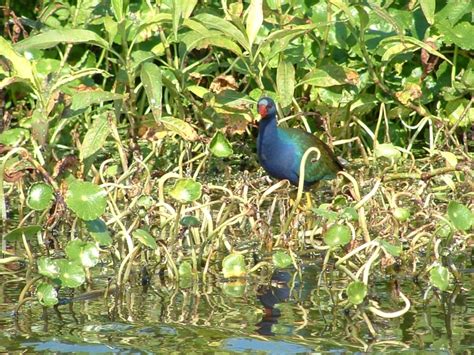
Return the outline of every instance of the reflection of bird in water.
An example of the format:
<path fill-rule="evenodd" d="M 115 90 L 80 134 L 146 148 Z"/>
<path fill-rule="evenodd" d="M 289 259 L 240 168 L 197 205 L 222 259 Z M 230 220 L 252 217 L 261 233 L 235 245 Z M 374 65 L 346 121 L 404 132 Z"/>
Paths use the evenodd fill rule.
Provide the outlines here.
<path fill-rule="evenodd" d="M 258 327 L 257 332 L 262 335 L 275 335 L 272 331 L 272 326 L 278 323 L 278 318 L 282 315 L 279 309 L 274 307 L 276 304 L 284 302 L 289 299 L 290 289 L 287 283 L 291 280 L 291 275 L 287 272 L 277 271 L 272 275 L 271 282 L 271 286 L 265 290 L 262 294 L 258 296 L 259 301 L 261 302 L 264 308 L 264 314 L 261 321 L 255 325 Z"/>

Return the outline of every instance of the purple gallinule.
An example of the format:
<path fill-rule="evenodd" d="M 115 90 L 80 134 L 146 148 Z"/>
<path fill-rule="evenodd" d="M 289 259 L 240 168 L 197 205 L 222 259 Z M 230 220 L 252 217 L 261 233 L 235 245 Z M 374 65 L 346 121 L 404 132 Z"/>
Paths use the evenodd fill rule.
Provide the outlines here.
<path fill-rule="evenodd" d="M 327 180 L 334 179 L 338 171 L 344 169 L 332 151 L 325 143 L 315 136 L 309 133 L 299 129 L 278 127 L 276 115 L 277 113 L 275 103 L 271 98 L 263 97 L 258 102 L 258 111 L 261 117 L 259 124 L 259 131 L 257 141 L 257 152 L 260 163 L 267 173 L 271 176 L 278 179 L 288 179 L 290 183 L 297 186 L 299 181 L 300 165 L 304 154 L 306 150 L 312 147 L 316 147 L 320 152 L 320 157 L 317 161 L 317 152 L 310 153 L 306 162 L 305 168 L 304 185 L 307 188 L 321 180 Z"/>

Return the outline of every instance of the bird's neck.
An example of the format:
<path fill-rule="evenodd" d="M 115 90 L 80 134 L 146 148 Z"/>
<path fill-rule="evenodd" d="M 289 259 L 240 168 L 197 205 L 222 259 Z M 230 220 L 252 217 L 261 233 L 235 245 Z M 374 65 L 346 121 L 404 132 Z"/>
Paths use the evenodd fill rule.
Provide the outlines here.
<path fill-rule="evenodd" d="M 271 136 L 276 135 L 277 131 L 277 123 L 276 114 L 266 117 L 259 122 L 259 135 L 262 137 L 267 136 Z"/>

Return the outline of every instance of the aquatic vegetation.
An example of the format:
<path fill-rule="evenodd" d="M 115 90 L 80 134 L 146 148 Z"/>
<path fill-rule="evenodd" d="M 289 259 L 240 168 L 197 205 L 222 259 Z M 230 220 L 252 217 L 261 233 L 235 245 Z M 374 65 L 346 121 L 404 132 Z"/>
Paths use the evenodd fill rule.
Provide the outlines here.
<path fill-rule="evenodd" d="M 100 294 L 108 295 L 138 284 L 206 284 L 211 279 L 231 279 L 226 292 L 237 296 L 245 291 L 245 278 L 254 275 L 270 278 L 275 269 L 292 267 L 301 275 L 302 259 L 313 258 L 323 267 L 317 281 L 319 294 L 328 291 L 332 277 L 346 281 L 332 305 L 353 312 L 374 336 L 373 319 L 401 317 L 410 309 L 414 297 L 407 286 L 413 279 L 423 290 L 424 302 L 434 299 L 433 295 L 459 292 L 462 270 L 471 265 L 474 227 L 473 63 L 469 53 L 474 47 L 469 7 L 450 1 L 440 9 L 429 0 L 409 5 L 347 4 L 336 1 L 296 1 L 297 6 L 272 1 L 243 3 L 180 1 L 112 1 L 109 9 L 94 1 L 77 1 L 77 6 L 65 0 L 30 8 L 32 18 L 19 18 L 17 4 L 9 3 L 5 37 L 0 37 L 0 107 L 2 114 L 0 133 L 0 211 L 2 238 L 1 272 L 9 277 L 26 279 L 16 307 L 17 315 L 26 304 L 59 305 L 65 290 L 86 294 L 94 286 L 93 273 L 100 269 L 109 270 L 110 284 Z M 299 180 L 269 181 L 257 162 L 254 121 L 257 116 L 257 101 L 264 96 L 274 99 L 281 125 L 311 132 L 318 143 L 298 155 Z M 331 182 L 325 181 L 312 193 L 313 204 L 303 204 L 304 173 L 316 174 L 308 164 L 326 160 L 326 143 L 349 163 L 343 170 L 330 168 Z M 400 304 L 387 306 L 374 295 L 375 281 L 391 278 Z"/>

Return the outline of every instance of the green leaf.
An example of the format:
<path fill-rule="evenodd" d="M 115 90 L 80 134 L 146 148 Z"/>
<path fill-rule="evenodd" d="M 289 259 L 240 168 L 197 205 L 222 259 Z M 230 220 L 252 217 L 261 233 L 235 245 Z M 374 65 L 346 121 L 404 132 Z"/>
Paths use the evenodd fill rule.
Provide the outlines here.
<path fill-rule="evenodd" d="M 191 15 L 194 9 L 197 4 L 198 0 L 187 0 L 185 1 L 180 1 L 182 2 L 181 6 L 182 16 L 184 19 L 188 19 Z"/>
<path fill-rule="evenodd" d="M 116 100 L 123 100 L 123 95 L 101 90 L 95 90 L 93 91 L 79 91 L 75 92 L 72 96 L 72 100 L 71 109 L 75 111 L 79 111 L 88 108 L 92 105 L 104 102 Z"/>
<path fill-rule="evenodd" d="M 329 87 L 342 85 L 350 83 L 352 79 L 350 81 L 349 76 L 354 74 L 354 79 L 356 74 L 353 70 L 346 69 L 341 66 L 333 64 L 328 64 L 313 70 L 304 77 L 296 86 L 306 84 L 318 87 Z"/>
<path fill-rule="evenodd" d="M 182 217 L 179 223 L 181 223 L 179 224 L 188 228 L 201 226 L 201 223 L 199 219 L 193 216 L 185 216 L 183 217 Z"/>
<path fill-rule="evenodd" d="M 180 277 L 192 277 L 193 271 L 192 273 L 192 268 L 191 264 L 187 261 L 182 261 L 184 262 L 180 263 L 178 271 Z"/>
<path fill-rule="evenodd" d="M 388 242 L 384 240 L 381 240 L 380 243 L 384 250 L 394 257 L 399 257 L 402 251 L 402 247 L 399 245 L 393 245 Z"/>
<path fill-rule="evenodd" d="M 348 244 L 351 240 L 351 231 L 349 227 L 344 225 L 335 224 L 328 228 L 328 229 L 324 235 L 324 241 L 327 245 L 332 247 L 339 246 L 343 246 Z"/>
<path fill-rule="evenodd" d="M 320 208 L 313 208 L 312 211 L 315 215 L 320 217 L 325 218 L 330 222 L 334 222 L 338 219 L 339 215 L 337 212 L 333 211 L 323 208 L 322 209 L 320 205 Z"/>
<path fill-rule="evenodd" d="M 55 259 L 52 259 L 48 257 L 40 257 L 37 261 L 38 273 L 52 279 L 58 278 L 59 274 L 59 265 Z"/>
<path fill-rule="evenodd" d="M 229 255 L 228 255 L 223 259 L 222 264 L 222 270 L 224 278 L 241 277 L 245 276 L 247 272 L 247 268 L 245 262 L 244 256 L 241 254 L 234 253 Z"/>
<path fill-rule="evenodd" d="M 88 231 L 92 237 L 99 245 L 108 246 L 112 245 L 113 242 L 109 232 L 105 223 L 105 222 L 99 219 L 92 220 L 86 221 L 86 227 Z"/>
<path fill-rule="evenodd" d="M 401 157 L 401 153 L 399 149 L 391 143 L 386 143 L 382 144 L 376 144 L 376 146 L 374 150 L 374 153 L 375 157 L 379 158 L 380 157 L 384 157 L 388 159 L 396 161 L 397 160 Z"/>
<path fill-rule="evenodd" d="M 51 186 L 44 183 L 34 183 L 30 188 L 27 199 L 27 205 L 32 209 L 40 211 L 44 210 L 50 206 L 52 201 L 54 197 L 54 192 Z"/>
<path fill-rule="evenodd" d="M 251 0 L 249 7 L 247 11 L 246 28 L 247 36 L 248 37 L 250 46 L 254 43 L 257 35 L 263 23 L 263 0 Z"/>
<path fill-rule="evenodd" d="M 449 44 L 454 44 L 465 50 L 474 50 L 474 36 L 471 34 L 474 33 L 474 25 L 466 21 L 463 21 L 454 26 L 451 25 L 448 20 L 444 20 L 436 23 L 436 27 L 443 36 L 446 43 Z"/>
<path fill-rule="evenodd" d="M 366 296 L 368 291 L 367 286 L 362 282 L 358 281 L 354 281 L 350 283 L 346 289 L 346 294 L 347 292 L 349 302 L 350 302 L 355 305 L 361 304 Z"/>
<path fill-rule="evenodd" d="M 81 264 L 83 267 L 88 268 L 95 266 L 99 260 L 99 249 L 92 243 L 90 243 L 77 239 L 68 243 L 65 249 L 67 255 L 70 260 Z"/>
<path fill-rule="evenodd" d="M 148 98 L 148 101 L 154 117 L 157 122 L 159 122 L 161 118 L 162 114 L 162 93 L 163 89 L 162 84 L 162 73 L 160 68 L 156 65 L 152 63 L 144 63 L 141 69 L 140 76 L 146 93 Z"/>
<path fill-rule="evenodd" d="M 109 124 L 107 113 L 103 113 L 95 116 L 94 120 L 91 126 L 88 130 L 83 140 L 80 151 L 80 158 L 82 162 L 94 154 L 102 148 L 105 143 L 107 138 L 110 133 Z"/>
<path fill-rule="evenodd" d="M 22 235 L 25 235 L 26 238 L 31 238 L 36 236 L 42 229 L 42 227 L 38 225 L 29 225 L 31 226 L 20 227 L 15 229 L 11 231 L 7 234 L 4 237 L 6 241 L 18 241 L 22 239 Z"/>
<path fill-rule="evenodd" d="M 194 201 L 200 198 L 202 193 L 202 185 L 198 182 L 191 178 L 178 179 L 174 186 L 169 193 L 173 198 L 181 203 L 189 203 Z"/>
<path fill-rule="evenodd" d="M 154 238 L 145 230 L 141 229 L 136 229 L 132 234 L 132 236 L 140 241 L 141 243 L 147 247 L 152 248 L 150 249 L 155 250 L 159 247 L 158 246 Z"/>
<path fill-rule="evenodd" d="M 69 261 L 65 259 L 58 259 L 57 262 L 59 266 L 59 277 L 63 286 L 73 288 L 75 288 L 81 285 L 85 282 L 85 274 L 84 270 L 82 266 L 72 261 Z"/>
<path fill-rule="evenodd" d="M 48 307 L 56 305 L 58 302 L 58 295 L 56 289 L 51 285 L 46 283 L 43 283 L 39 284 L 36 290 L 36 294 L 37 298 L 40 303 L 41 304 Z"/>
<path fill-rule="evenodd" d="M 346 219 L 350 221 L 357 221 L 359 220 L 359 216 L 357 210 L 353 207 L 346 207 L 343 211 L 341 215 L 341 217 Z"/>
<path fill-rule="evenodd" d="M 468 208 L 462 204 L 454 201 L 450 201 L 448 205 L 447 211 L 450 221 L 452 222 L 456 229 L 460 230 L 465 231 L 469 230 L 474 224 L 474 213 Z"/>
<path fill-rule="evenodd" d="M 90 182 L 75 181 L 70 184 L 67 192 L 66 193 L 66 203 L 68 207 L 78 215 L 78 217 L 84 220 L 94 220 L 101 216 L 105 211 L 107 203 L 105 196 L 106 196 L 106 192 L 101 187 Z"/>
<path fill-rule="evenodd" d="M 35 81 L 34 79 L 33 70 L 31 62 L 22 55 L 17 52 L 17 49 L 12 47 L 11 43 L 7 41 L 3 36 L 0 36 L 0 50 L 1 56 L 5 58 L 11 66 L 10 70 L 13 71 L 12 75 L 28 81 L 33 85 Z"/>
<path fill-rule="evenodd" d="M 292 102 L 293 97 L 294 93 L 295 81 L 295 70 L 293 66 L 289 61 L 285 60 L 281 60 L 277 68 L 277 85 L 279 97 L 279 101 L 283 108 L 289 106 Z"/>
<path fill-rule="evenodd" d="M 450 280 L 450 274 L 449 270 L 445 267 L 441 266 L 436 266 L 430 270 L 430 281 L 432 285 L 438 288 L 443 291 L 445 291 L 448 289 Z"/>
<path fill-rule="evenodd" d="M 233 154 L 232 146 L 231 145 L 224 135 L 219 131 L 214 135 L 210 143 L 210 150 L 215 156 L 220 157 L 227 157 Z"/>
<path fill-rule="evenodd" d="M 123 20 L 123 16 L 124 8 L 123 0 L 111 0 L 112 10 L 112 11 L 117 22 L 121 22 Z"/>
<path fill-rule="evenodd" d="M 176 133 L 184 139 L 188 141 L 196 141 L 199 137 L 196 131 L 191 125 L 184 121 L 180 119 L 172 117 L 162 117 L 160 121 L 167 129 Z"/>
<path fill-rule="evenodd" d="M 240 280 L 234 280 L 230 282 L 223 282 L 222 285 L 222 290 L 225 295 L 235 298 L 239 298 L 244 296 L 245 294 L 246 283 L 245 280 L 244 280 L 238 279 Z"/>
<path fill-rule="evenodd" d="M 436 8 L 436 0 L 419 0 L 423 13 L 427 21 L 430 25 L 433 25 L 434 21 L 434 16 Z"/>
<path fill-rule="evenodd" d="M 0 135 L 0 144 L 11 146 L 15 146 L 24 141 L 29 139 L 30 135 L 30 134 L 29 130 L 22 128 L 13 128 L 3 131 Z"/>
<path fill-rule="evenodd" d="M 396 219 L 401 222 L 404 222 L 409 219 L 409 218 L 411 214 L 409 209 L 407 208 L 402 207 L 398 207 L 394 209 L 392 213 L 395 218 Z"/>
<path fill-rule="evenodd" d="M 107 49 L 108 45 L 107 41 L 94 32 L 82 29 L 58 29 L 54 30 L 50 30 L 27 38 L 19 42 L 14 45 L 15 50 L 21 52 L 30 51 L 36 49 L 45 49 L 53 47 L 59 44 L 72 44 L 85 43 L 98 46 Z"/>
<path fill-rule="evenodd" d="M 292 265 L 293 262 L 291 256 L 287 253 L 283 251 L 276 251 L 272 256 L 272 261 L 276 268 L 286 268 Z"/>
<path fill-rule="evenodd" d="M 220 17 L 216 16 L 206 13 L 202 13 L 195 16 L 194 15 L 194 19 L 199 21 L 205 25 L 209 29 L 213 29 L 217 30 L 226 35 L 226 37 L 232 40 L 236 41 L 244 48 L 250 51 L 249 43 L 244 34 L 235 26 L 230 22 Z"/>

